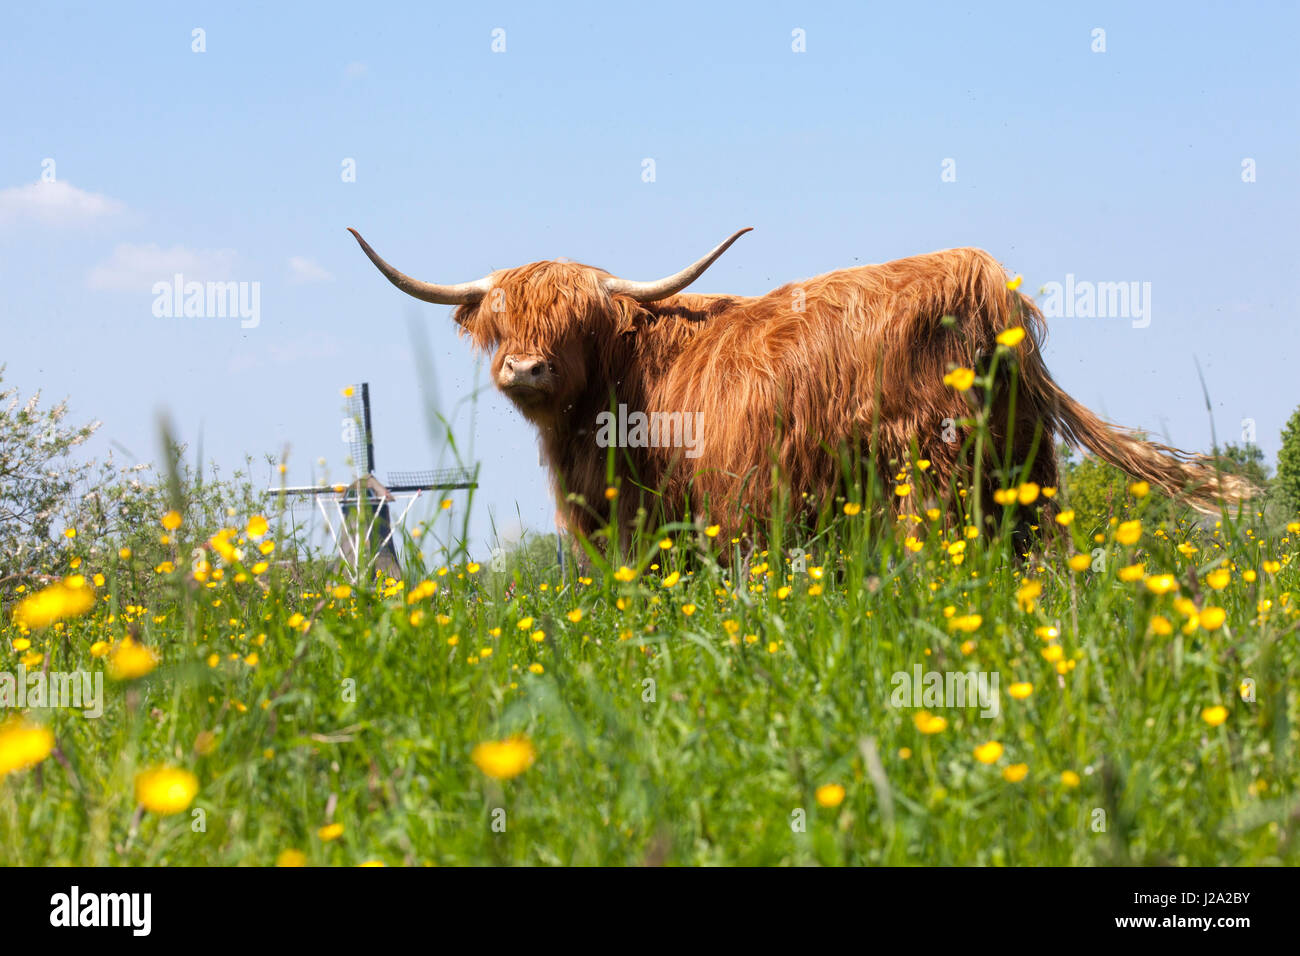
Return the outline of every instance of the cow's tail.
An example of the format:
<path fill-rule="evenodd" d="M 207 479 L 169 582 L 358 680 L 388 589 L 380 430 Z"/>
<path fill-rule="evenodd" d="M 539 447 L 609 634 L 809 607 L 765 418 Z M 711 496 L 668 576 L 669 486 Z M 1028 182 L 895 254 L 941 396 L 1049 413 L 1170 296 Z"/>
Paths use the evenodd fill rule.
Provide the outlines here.
<path fill-rule="evenodd" d="M 1078 449 L 1085 449 L 1134 478 L 1144 481 L 1202 513 L 1217 514 L 1223 506 L 1234 507 L 1257 495 L 1260 490 L 1241 476 L 1223 472 L 1213 458 L 1187 452 L 1159 443 L 1146 440 L 1140 432 L 1107 422 L 1071 397 L 1053 380 L 1041 358 L 1040 340 L 1045 324 L 1033 301 L 1021 296 L 1021 312 L 1033 334 L 1033 345 L 1024 352 L 1021 386 L 1065 442 Z"/>

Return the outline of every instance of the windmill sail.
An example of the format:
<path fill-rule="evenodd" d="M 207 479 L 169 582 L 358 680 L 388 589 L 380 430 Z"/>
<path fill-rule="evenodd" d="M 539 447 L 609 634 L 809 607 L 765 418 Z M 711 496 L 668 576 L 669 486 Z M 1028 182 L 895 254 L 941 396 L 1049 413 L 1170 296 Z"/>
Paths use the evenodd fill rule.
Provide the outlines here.
<path fill-rule="evenodd" d="M 368 382 L 350 387 L 347 403 L 347 417 L 344 422 L 344 436 L 349 448 L 349 459 L 358 478 L 373 474 L 375 468 L 374 453 L 374 445 L 371 421 L 369 391 Z"/>

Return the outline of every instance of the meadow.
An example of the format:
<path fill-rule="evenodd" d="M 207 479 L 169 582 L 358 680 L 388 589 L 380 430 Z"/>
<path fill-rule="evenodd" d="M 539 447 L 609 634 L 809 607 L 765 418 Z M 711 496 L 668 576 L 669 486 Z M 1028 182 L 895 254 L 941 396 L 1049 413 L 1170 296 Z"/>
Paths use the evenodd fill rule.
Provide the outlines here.
<path fill-rule="evenodd" d="M 78 557 L 78 538 L 66 538 L 70 573 L 57 583 L 20 589 L 4 621 L 0 672 L 103 674 L 103 716 L 63 707 L 13 712 L 0 731 L 0 853 L 5 864 L 1128 864 L 1296 864 L 1295 672 L 1297 668 L 1294 545 L 1300 524 L 1267 532 L 1258 514 L 1196 523 L 1138 485 L 1127 495 L 1123 520 L 1059 523 L 1028 560 L 1011 555 L 1005 533 L 983 534 L 919 508 L 890 534 L 873 527 L 869 508 L 848 499 L 819 539 L 719 564 L 710 529 L 667 528 L 648 536 L 627 564 L 597 560 L 566 570 L 520 564 L 504 575 L 467 559 L 349 585 L 327 561 L 277 561 L 275 522 L 250 514 L 198 542 L 178 511 L 159 514 L 150 535 L 171 559 L 144 559 L 127 548 Z M 916 671 L 998 675 L 998 712 L 899 690 Z M 1006 489 L 1006 509 L 1053 491 L 1022 485 Z"/>

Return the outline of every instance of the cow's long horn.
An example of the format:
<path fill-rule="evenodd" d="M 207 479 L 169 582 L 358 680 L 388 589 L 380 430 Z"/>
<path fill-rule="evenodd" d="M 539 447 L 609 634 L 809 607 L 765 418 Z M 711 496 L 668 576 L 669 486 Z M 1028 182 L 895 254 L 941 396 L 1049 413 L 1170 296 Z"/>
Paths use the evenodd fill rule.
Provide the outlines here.
<path fill-rule="evenodd" d="M 414 279 L 395 269 L 376 253 L 354 228 L 349 230 L 356 239 L 364 252 L 386 278 L 400 290 L 418 299 L 437 304 L 458 305 L 476 302 L 491 290 L 491 278 L 485 277 L 474 281 L 452 285 L 439 285 Z"/>
<path fill-rule="evenodd" d="M 744 233 L 751 231 L 752 227 L 747 227 L 735 233 L 705 256 L 685 269 L 675 274 L 653 282 L 639 282 L 613 277 L 605 278 L 604 283 L 606 290 L 612 294 L 625 294 L 640 302 L 650 302 L 675 294 L 691 284 Z"/>

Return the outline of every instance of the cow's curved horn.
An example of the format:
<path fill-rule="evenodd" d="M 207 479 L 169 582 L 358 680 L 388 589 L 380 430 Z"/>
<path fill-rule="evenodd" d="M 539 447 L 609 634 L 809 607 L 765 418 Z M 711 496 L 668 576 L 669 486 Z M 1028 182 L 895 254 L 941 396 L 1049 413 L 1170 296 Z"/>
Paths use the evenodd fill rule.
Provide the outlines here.
<path fill-rule="evenodd" d="M 376 253 L 354 228 L 349 230 L 356 239 L 363 251 L 385 277 L 400 290 L 420 300 L 437 304 L 458 305 L 476 302 L 491 290 L 491 278 L 485 277 L 474 281 L 452 285 L 439 285 L 414 279 L 395 269 Z"/>
<path fill-rule="evenodd" d="M 705 256 L 685 269 L 675 274 L 653 282 L 639 282 L 613 277 L 604 278 L 604 287 L 610 294 L 625 294 L 640 302 L 649 302 L 664 298 L 681 291 L 692 283 L 744 233 L 751 231 L 752 227 L 747 227 L 735 233 Z"/>

